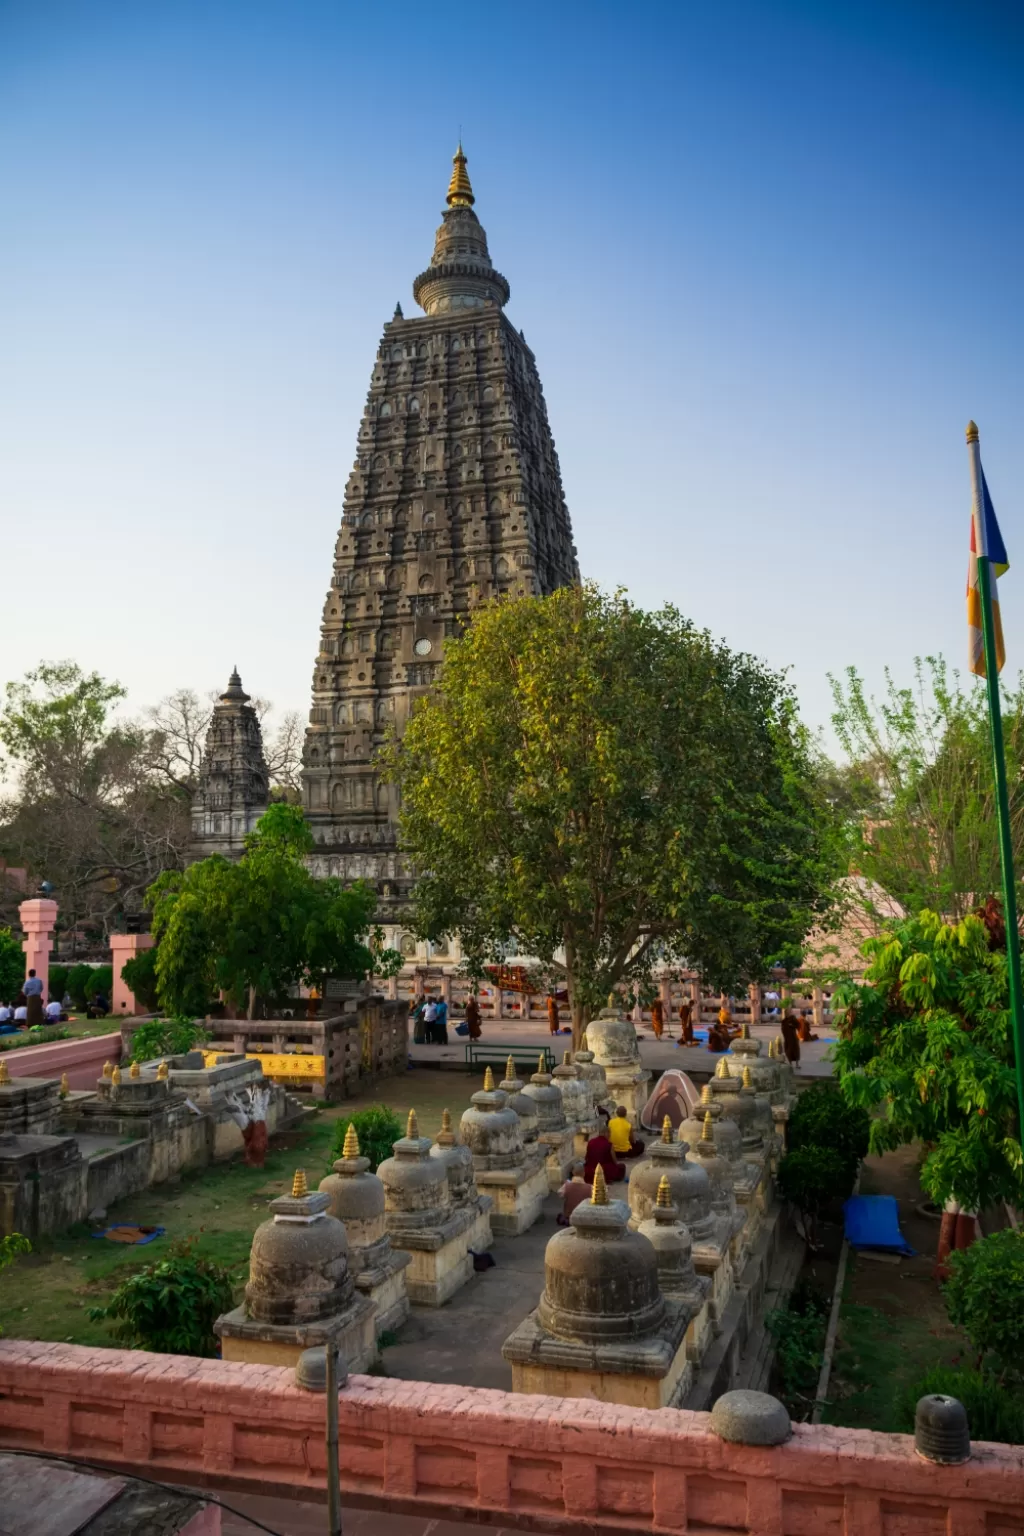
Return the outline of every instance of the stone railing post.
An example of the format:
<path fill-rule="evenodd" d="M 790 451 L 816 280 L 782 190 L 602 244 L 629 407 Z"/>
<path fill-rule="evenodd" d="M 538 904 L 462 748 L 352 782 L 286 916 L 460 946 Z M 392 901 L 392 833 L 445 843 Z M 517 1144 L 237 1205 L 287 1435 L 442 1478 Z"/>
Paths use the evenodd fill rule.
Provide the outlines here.
<path fill-rule="evenodd" d="M 31 969 L 43 983 L 42 999 L 44 1004 L 49 1000 L 48 983 L 49 958 L 58 909 L 57 903 L 49 899 L 38 898 L 21 902 L 19 909 L 20 921 L 26 936 L 22 944 L 26 959 L 26 980 Z"/>

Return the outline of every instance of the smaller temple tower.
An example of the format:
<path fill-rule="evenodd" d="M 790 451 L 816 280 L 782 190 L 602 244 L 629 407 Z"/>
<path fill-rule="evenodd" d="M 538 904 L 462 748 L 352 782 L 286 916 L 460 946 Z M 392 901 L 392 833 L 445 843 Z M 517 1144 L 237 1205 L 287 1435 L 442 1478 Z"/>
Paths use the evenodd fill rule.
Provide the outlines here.
<path fill-rule="evenodd" d="M 226 689 L 214 707 L 208 731 L 192 813 L 192 839 L 188 850 L 191 863 L 215 853 L 237 860 L 244 850 L 244 841 L 269 804 L 269 773 L 264 755 L 260 722 L 235 668 Z"/>

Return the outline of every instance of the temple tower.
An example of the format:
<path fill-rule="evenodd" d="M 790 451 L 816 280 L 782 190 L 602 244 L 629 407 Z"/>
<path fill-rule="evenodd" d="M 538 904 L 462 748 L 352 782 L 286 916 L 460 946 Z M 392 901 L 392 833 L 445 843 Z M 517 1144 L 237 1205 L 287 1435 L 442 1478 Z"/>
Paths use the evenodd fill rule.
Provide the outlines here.
<path fill-rule="evenodd" d="M 217 853 L 234 860 L 242 856 L 245 838 L 269 806 L 269 774 L 264 755 L 260 722 L 235 668 L 227 688 L 213 708 L 200 768 L 198 785 L 192 808 L 192 838 L 189 848 L 189 862 Z"/>
<path fill-rule="evenodd" d="M 546 594 L 579 580 L 576 553 L 535 357 L 503 312 L 510 285 L 492 265 L 460 144 L 430 265 L 413 283 L 413 296 L 425 314 L 406 319 L 399 305 L 384 331 L 373 368 L 335 550 L 333 575 L 324 608 L 303 765 L 304 805 L 318 848 L 313 865 L 317 873 L 369 879 L 377 885 L 385 918 L 411 884 L 397 857 L 395 792 L 377 781 L 372 760 L 391 725 L 401 731 L 415 702 L 436 682 L 446 638 L 458 633 L 478 602 L 500 595 Z"/>

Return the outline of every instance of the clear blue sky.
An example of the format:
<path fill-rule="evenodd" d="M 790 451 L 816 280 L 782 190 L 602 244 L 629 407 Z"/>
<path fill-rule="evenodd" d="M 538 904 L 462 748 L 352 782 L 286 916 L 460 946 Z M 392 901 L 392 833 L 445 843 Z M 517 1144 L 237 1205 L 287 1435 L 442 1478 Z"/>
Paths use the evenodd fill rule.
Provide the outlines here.
<path fill-rule="evenodd" d="M 810 723 L 828 720 L 826 673 L 856 663 L 874 683 L 886 662 L 905 677 L 917 652 L 962 659 L 969 493 L 963 426 L 973 414 L 1013 568 L 1001 585 L 1011 670 L 1024 663 L 1024 309 L 1024 29 L 1019 6 L 718 0 L 710 4 L 359 5 L 302 0 L 0 1 L 0 484 L 5 582 L 0 681 L 46 658 L 69 656 L 124 681 L 137 707 L 180 685 L 220 685 L 236 660 L 250 689 L 304 712 L 345 483 L 379 332 L 429 257 L 460 125 L 492 257 L 511 282 L 510 315 L 538 356 L 584 573 L 650 607 L 668 599 L 735 645 L 790 669 Z"/>

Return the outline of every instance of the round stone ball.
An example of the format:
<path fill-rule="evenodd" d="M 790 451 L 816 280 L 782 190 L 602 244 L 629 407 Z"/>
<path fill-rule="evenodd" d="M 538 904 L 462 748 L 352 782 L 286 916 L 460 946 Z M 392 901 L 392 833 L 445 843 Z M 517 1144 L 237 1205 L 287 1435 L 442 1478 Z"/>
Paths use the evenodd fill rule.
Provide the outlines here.
<path fill-rule="evenodd" d="M 728 1392 L 718 1398 L 711 1411 L 711 1430 L 721 1438 L 730 1442 L 749 1445 L 770 1446 L 781 1444 L 790 1438 L 792 1429 L 788 1411 L 776 1397 L 761 1392 L 740 1389 Z"/>

